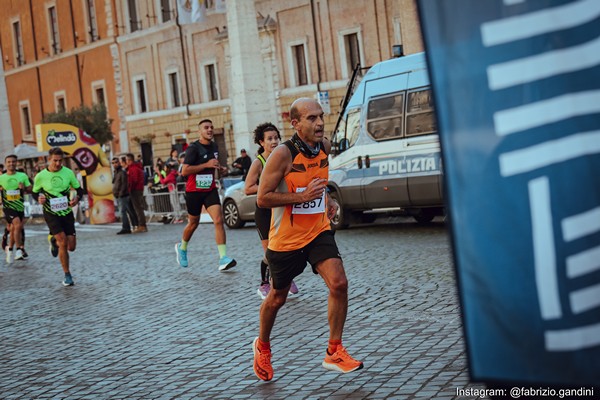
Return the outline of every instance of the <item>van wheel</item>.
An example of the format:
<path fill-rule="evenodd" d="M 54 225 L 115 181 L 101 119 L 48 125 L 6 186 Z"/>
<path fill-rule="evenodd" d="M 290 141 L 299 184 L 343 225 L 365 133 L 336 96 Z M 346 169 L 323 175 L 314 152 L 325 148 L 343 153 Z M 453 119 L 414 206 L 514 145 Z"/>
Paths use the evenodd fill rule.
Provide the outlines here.
<path fill-rule="evenodd" d="M 340 197 L 338 193 L 333 190 L 330 194 L 331 198 L 337 201 L 339 207 L 335 215 L 331 221 L 330 220 L 332 230 L 346 229 L 349 225 L 349 214 L 343 207 Z"/>
<path fill-rule="evenodd" d="M 431 209 L 421 209 L 418 213 L 413 215 L 413 218 L 419 223 L 428 223 L 432 221 L 435 216 L 435 211 Z"/>

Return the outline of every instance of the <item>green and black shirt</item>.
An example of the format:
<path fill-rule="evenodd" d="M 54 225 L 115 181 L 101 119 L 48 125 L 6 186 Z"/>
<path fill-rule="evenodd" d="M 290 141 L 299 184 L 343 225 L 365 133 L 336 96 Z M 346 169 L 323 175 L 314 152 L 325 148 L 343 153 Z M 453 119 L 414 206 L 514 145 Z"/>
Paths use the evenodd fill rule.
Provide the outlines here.
<path fill-rule="evenodd" d="M 31 183 L 28 177 L 25 173 L 16 171 L 13 175 L 7 173 L 0 175 L 0 186 L 2 189 L 2 203 L 5 210 L 9 209 L 15 211 L 20 212 L 24 212 L 23 191 L 19 186 L 22 183 L 24 187 L 30 187 Z"/>
<path fill-rule="evenodd" d="M 78 194 L 81 198 L 82 190 L 78 181 L 73 171 L 66 167 L 62 166 L 60 170 L 56 172 L 50 172 L 47 168 L 39 172 L 34 178 L 33 193 L 36 199 L 40 193 L 45 194 L 46 200 L 43 206 L 44 212 L 52 215 L 63 216 L 67 215 L 71 212 L 71 208 L 69 204 L 70 188 L 78 189 Z"/>

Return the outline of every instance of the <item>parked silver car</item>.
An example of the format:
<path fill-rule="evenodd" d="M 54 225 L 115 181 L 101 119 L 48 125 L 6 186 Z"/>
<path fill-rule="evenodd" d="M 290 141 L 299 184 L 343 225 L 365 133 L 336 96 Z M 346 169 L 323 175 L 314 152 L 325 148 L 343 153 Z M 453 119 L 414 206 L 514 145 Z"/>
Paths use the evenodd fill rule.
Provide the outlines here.
<path fill-rule="evenodd" d="M 223 197 L 223 212 L 225 224 L 231 229 L 237 229 L 241 228 L 249 221 L 254 222 L 254 215 L 256 207 L 256 195 L 245 195 L 244 190 L 245 182 L 242 181 L 232 184 L 228 182 L 224 185 L 226 187 Z M 361 214 L 361 220 L 356 222 L 371 223 L 376 219 L 377 214 Z M 338 214 L 333 218 L 332 229 L 336 230 L 339 226 L 335 223 L 340 219 L 340 210 L 338 210 Z M 336 198 L 336 193 L 332 193 L 332 197 Z M 345 217 L 346 221 L 348 216 Z"/>
<path fill-rule="evenodd" d="M 254 216 L 256 204 L 256 195 L 246 195 L 244 192 L 245 181 L 241 181 L 228 187 L 225 191 L 223 197 L 223 212 L 225 224 L 231 229 L 235 229 L 242 228 L 248 220 L 254 222 Z"/>

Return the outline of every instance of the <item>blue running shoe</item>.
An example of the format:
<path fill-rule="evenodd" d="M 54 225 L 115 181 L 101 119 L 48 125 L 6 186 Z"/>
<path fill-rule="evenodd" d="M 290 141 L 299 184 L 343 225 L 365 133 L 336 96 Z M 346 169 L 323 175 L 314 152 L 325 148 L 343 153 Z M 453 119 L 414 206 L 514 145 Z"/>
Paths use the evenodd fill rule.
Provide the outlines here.
<path fill-rule="evenodd" d="M 220 258 L 219 263 L 219 271 L 224 271 L 234 267 L 237 263 L 235 260 L 230 258 L 226 256 L 224 256 Z"/>
<path fill-rule="evenodd" d="M 65 274 L 65 277 L 63 283 L 62 281 L 63 286 L 74 286 L 74 282 L 72 277 L 71 274 Z"/>
<path fill-rule="evenodd" d="M 182 267 L 188 267 L 187 252 L 187 250 L 182 250 L 181 247 L 181 243 L 176 243 L 178 244 L 175 244 L 176 257 L 178 264 Z"/>

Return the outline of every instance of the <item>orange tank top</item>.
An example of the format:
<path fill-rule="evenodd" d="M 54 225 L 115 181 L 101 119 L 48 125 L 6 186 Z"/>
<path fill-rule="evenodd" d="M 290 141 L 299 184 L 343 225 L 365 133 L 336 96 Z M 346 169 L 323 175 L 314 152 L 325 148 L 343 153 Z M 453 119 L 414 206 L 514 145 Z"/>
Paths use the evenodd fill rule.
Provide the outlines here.
<path fill-rule="evenodd" d="M 273 208 L 269 238 L 268 248 L 274 251 L 290 251 L 302 248 L 308 244 L 322 232 L 330 229 L 330 222 L 327 215 L 326 193 L 322 198 L 309 202 Z M 299 152 L 289 140 L 283 143 L 290 149 L 292 156 L 292 169 L 280 183 L 277 189 L 278 192 L 302 192 L 314 178 L 328 179 L 328 156 L 322 149 L 315 157 L 310 158 Z"/>

